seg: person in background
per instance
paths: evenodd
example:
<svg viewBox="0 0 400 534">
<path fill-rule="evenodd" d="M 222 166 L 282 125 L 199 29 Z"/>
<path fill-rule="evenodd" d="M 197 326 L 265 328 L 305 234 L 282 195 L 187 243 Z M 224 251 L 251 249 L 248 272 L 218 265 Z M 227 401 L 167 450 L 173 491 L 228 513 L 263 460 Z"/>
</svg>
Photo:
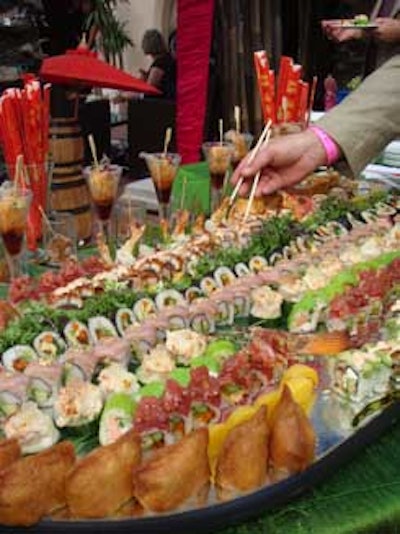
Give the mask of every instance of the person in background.
<svg viewBox="0 0 400 534">
<path fill-rule="evenodd" d="M 160 90 L 162 94 L 160 96 L 167 99 L 174 100 L 176 95 L 176 61 L 168 51 L 167 45 L 161 33 L 155 29 L 149 29 L 144 34 L 142 41 L 142 49 L 145 55 L 150 55 L 152 62 L 148 71 L 140 70 L 140 73 L 143 79 Z"/>
<path fill-rule="evenodd" d="M 233 174 L 231 181 L 235 185 L 242 175 L 245 179 L 239 191 L 240 195 L 247 195 L 252 184 L 254 175 L 261 170 L 261 178 L 256 192 L 257 196 L 270 194 L 280 189 L 292 186 L 300 181 L 320 166 L 329 165 L 343 159 L 356 178 L 372 158 L 380 153 L 388 143 L 400 135 L 400 55 L 397 55 L 367 77 L 356 90 L 338 105 L 324 115 L 317 123 L 301 133 L 284 136 L 273 139 L 260 150 L 251 165 L 244 159 Z"/>
<path fill-rule="evenodd" d="M 333 20 L 322 20 L 322 27 L 328 38 L 340 43 L 364 38 L 369 39 L 366 58 L 365 71 L 365 75 L 367 75 L 386 61 L 396 54 L 400 53 L 400 0 L 377 0 L 369 17 L 370 21 L 377 25 L 377 29 L 366 30 L 346 27 Z"/>
</svg>

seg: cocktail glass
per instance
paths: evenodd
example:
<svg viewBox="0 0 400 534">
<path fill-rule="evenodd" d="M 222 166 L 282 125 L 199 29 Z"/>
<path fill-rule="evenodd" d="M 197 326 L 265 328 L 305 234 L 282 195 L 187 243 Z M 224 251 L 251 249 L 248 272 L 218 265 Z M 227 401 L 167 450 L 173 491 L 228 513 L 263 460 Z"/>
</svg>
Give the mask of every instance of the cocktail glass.
<svg viewBox="0 0 400 534">
<path fill-rule="evenodd" d="M 5 182 L 0 189 L 0 231 L 5 249 L 11 279 L 21 275 L 21 257 L 23 252 L 27 225 L 28 213 L 33 194 L 30 190 L 16 186 L 11 182 Z"/>
<path fill-rule="evenodd" d="M 226 185 L 233 152 L 233 147 L 232 143 L 224 142 L 205 142 L 202 146 L 204 154 L 208 163 L 211 182 L 211 210 L 214 211 L 219 205 L 222 199 L 225 185 Z"/>
<path fill-rule="evenodd" d="M 235 130 L 228 130 L 224 135 L 225 141 L 232 143 L 233 147 L 232 157 L 231 162 L 232 168 L 235 169 L 243 158 L 246 156 L 249 151 L 254 138 L 252 134 L 248 132 L 238 132 Z"/>
<path fill-rule="evenodd" d="M 170 199 L 173 183 L 176 177 L 181 160 L 181 156 L 176 153 L 164 153 L 166 152 L 150 153 L 142 152 L 138 155 L 145 159 L 148 168 L 155 187 L 159 205 L 159 215 L 161 220 L 169 220 L 169 213 Z"/>
<path fill-rule="evenodd" d="M 105 235 L 107 243 L 110 245 L 111 235 L 111 229 L 110 225 L 114 206 L 118 195 L 118 189 L 123 167 L 116 165 L 86 167 L 84 170 L 84 175 L 87 181 L 89 191 L 92 202 L 93 209 L 97 222 L 100 231 Z"/>
</svg>

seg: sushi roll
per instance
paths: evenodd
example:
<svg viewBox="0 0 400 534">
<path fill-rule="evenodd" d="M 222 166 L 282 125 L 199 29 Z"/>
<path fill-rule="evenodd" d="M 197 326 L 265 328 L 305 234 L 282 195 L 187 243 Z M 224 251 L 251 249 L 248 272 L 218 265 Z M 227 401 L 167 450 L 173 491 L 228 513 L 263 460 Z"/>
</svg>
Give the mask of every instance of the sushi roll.
<svg viewBox="0 0 400 534">
<path fill-rule="evenodd" d="M 256 274 L 268 266 L 268 262 L 267 262 L 266 258 L 265 258 L 261 256 L 253 256 L 249 261 L 249 268 L 252 272 Z"/>
<path fill-rule="evenodd" d="M 250 295 L 250 291 L 243 287 L 239 287 L 234 289 L 233 294 L 233 298 L 234 318 L 245 318 L 249 317 L 251 301 Z"/>
<path fill-rule="evenodd" d="M 71 380 L 67 385 L 60 389 L 54 405 L 54 416 L 56 425 L 60 428 L 67 427 L 78 427 L 90 423 L 98 418 L 103 407 L 102 393 L 99 387 L 91 383 L 78 380 Z"/>
<path fill-rule="evenodd" d="M 58 441 L 60 434 L 56 428 L 51 417 L 42 411 L 32 402 L 27 402 L 14 414 L 4 423 L 4 432 L 7 439 L 17 439 L 21 448 L 22 454 L 33 454 L 47 449 L 54 445 Z"/>
<path fill-rule="evenodd" d="M 99 433 L 99 443 L 104 446 L 113 443 L 132 428 L 133 424 L 133 419 L 136 407 L 136 403 L 133 399 L 131 395 L 124 393 L 114 393 L 107 398 L 100 420 Z"/>
<path fill-rule="evenodd" d="M 131 357 L 131 353 L 129 340 L 125 338 L 106 338 L 93 347 L 93 357 L 100 365 L 107 365 L 113 362 L 118 363 L 127 368 L 127 366 Z"/>
<path fill-rule="evenodd" d="M 166 338 L 166 333 L 169 327 L 169 323 L 168 319 L 159 315 L 148 319 L 144 322 L 141 326 L 147 329 L 153 328 L 156 333 L 156 337 L 158 342 L 163 342 Z"/>
<path fill-rule="evenodd" d="M 45 331 L 38 335 L 33 341 L 33 345 L 40 358 L 39 360 L 51 363 L 57 361 L 64 352 L 66 348 L 66 344 L 58 333 L 50 331 Z"/>
<path fill-rule="evenodd" d="M 350 212 L 346 214 L 346 217 L 352 229 L 359 227 L 363 227 L 365 224 L 366 223 L 358 218 L 357 218 L 351 213 Z"/>
<path fill-rule="evenodd" d="M 114 325 L 110 320 L 105 317 L 101 316 L 90 317 L 88 322 L 89 326 L 89 330 L 91 337 L 96 344 L 105 339 L 110 338 L 114 338 L 118 337 L 117 331 Z"/>
<path fill-rule="evenodd" d="M 119 332 L 121 336 L 123 336 L 128 327 L 135 324 L 136 322 L 135 316 L 132 310 L 128 308 L 121 308 L 117 310 L 115 317 L 115 323 Z"/>
<path fill-rule="evenodd" d="M 29 378 L 21 373 L 16 374 L 2 373 L 0 376 L 0 422 L 17 411 L 22 404 L 27 400 L 28 394 L 28 390 Z"/>
<path fill-rule="evenodd" d="M 251 272 L 249 268 L 245 263 L 241 262 L 237 264 L 236 264 L 234 268 L 234 271 L 237 277 L 242 277 L 247 275 Z"/>
<path fill-rule="evenodd" d="M 68 343 L 70 347 L 81 346 L 89 346 L 91 341 L 88 327 L 80 321 L 76 320 L 72 320 L 67 323 L 64 329 L 64 336 Z"/>
<path fill-rule="evenodd" d="M 199 287 L 194 286 L 190 286 L 185 292 L 185 298 L 187 302 L 187 303 L 191 304 L 192 302 L 198 298 L 204 297 L 202 292 Z"/>
<path fill-rule="evenodd" d="M 186 303 L 184 296 L 178 291 L 174 289 L 170 289 L 159 292 L 155 299 L 156 304 L 157 308 L 161 311 L 167 308 L 172 308 L 170 307 L 181 305 L 185 305 Z"/>
<path fill-rule="evenodd" d="M 140 360 L 157 344 L 157 331 L 153 326 L 149 326 L 145 324 L 138 326 L 129 326 L 125 333 L 124 338 L 131 344 L 131 349 L 135 357 Z"/>
<path fill-rule="evenodd" d="M 71 380 L 77 379 L 89 381 L 91 380 L 95 372 L 98 360 L 91 349 L 79 348 L 71 348 L 66 351 L 64 355 L 64 378 L 65 384 Z"/>
<path fill-rule="evenodd" d="M 189 322 L 190 328 L 199 333 L 204 334 L 210 334 L 215 332 L 215 317 L 218 313 L 218 309 L 216 305 L 212 302 L 208 300 L 202 300 L 198 299 L 190 306 L 189 311 Z"/>
<path fill-rule="evenodd" d="M 4 352 L 1 359 L 5 369 L 12 372 L 23 372 L 26 368 L 29 363 L 34 361 L 38 359 L 38 355 L 33 348 L 28 345 L 16 345 L 12 347 Z"/>
<path fill-rule="evenodd" d="M 334 237 L 349 234 L 348 230 L 344 225 L 337 221 L 328 221 L 330 222 L 326 223 L 326 227 L 332 231 L 332 237 Z"/>
<path fill-rule="evenodd" d="M 385 202 L 380 202 L 375 205 L 375 211 L 379 217 L 390 217 L 396 215 L 397 211 L 395 207 Z"/>
<path fill-rule="evenodd" d="M 207 344 L 207 339 L 204 335 L 189 329 L 181 329 L 183 330 L 167 331 L 166 346 L 167 350 L 177 359 L 178 363 L 188 364 L 191 359 L 201 355 L 205 351 Z"/>
<path fill-rule="evenodd" d="M 214 278 L 216 281 L 217 285 L 221 288 L 228 286 L 236 280 L 236 276 L 235 275 L 231 269 L 225 266 L 221 266 L 216 269 L 214 273 Z"/>
<path fill-rule="evenodd" d="M 175 369 L 175 363 L 171 354 L 164 345 L 158 345 L 144 356 L 140 366 L 137 371 L 137 377 L 141 383 L 146 384 L 153 382 L 164 382 L 168 379 L 170 374 Z"/>
<path fill-rule="evenodd" d="M 29 377 L 28 396 L 34 402 L 41 408 L 51 408 L 53 405 L 61 384 L 63 372 L 63 365 L 59 362 L 49 365 L 45 365 L 38 362 L 32 362 L 26 367 L 24 374 Z"/>
<path fill-rule="evenodd" d="M 325 307 L 325 303 L 317 300 L 319 299 L 305 298 L 294 305 L 289 315 L 288 322 L 289 331 L 293 333 L 306 333 L 313 332 L 316 330 L 322 316 L 322 312 Z"/>
<path fill-rule="evenodd" d="M 365 222 L 370 224 L 374 224 L 378 221 L 379 217 L 374 211 L 374 210 L 369 209 L 371 210 L 364 210 L 361 214 L 361 216 Z"/>
<path fill-rule="evenodd" d="M 281 317 L 283 298 L 278 292 L 273 290 L 268 286 L 262 286 L 251 291 L 251 308 L 250 312 L 253 317 L 264 319 L 275 319 Z"/>
<path fill-rule="evenodd" d="M 283 257 L 281 253 L 277 252 L 273 253 L 272 253 L 269 258 L 269 264 L 271 265 L 275 265 L 283 259 Z"/>
<path fill-rule="evenodd" d="M 226 291 L 218 291 L 211 295 L 210 299 L 217 307 L 217 313 L 215 317 L 216 324 L 223 326 L 224 325 L 232 325 L 234 321 L 234 306 L 233 302 L 234 298 L 233 293 Z"/>
<path fill-rule="evenodd" d="M 115 363 L 111 363 L 111 364 L 103 368 L 99 374 L 97 381 L 100 388 L 104 396 L 107 397 L 111 394 L 116 393 L 125 393 L 131 395 L 138 391 L 139 388 L 136 376 L 132 373 L 128 372 L 121 364 Z"/>
<path fill-rule="evenodd" d="M 143 320 L 156 314 L 156 307 L 155 302 L 151 299 L 146 297 L 137 301 L 134 306 L 133 309 L 135 316 L 139 322 L 142 322 Z"/>
<path fill-rule="evenodd" d="M 334 362 L 333 378 L 334 382 L 334 391 L 339 395 L 352 402 L 360 404 L 365 402 L 374 397 L 385 394 L 388 390 L 392 361 L 387 351 L 375 351 L 366 348 L 343 352 Z"/>
<path fill-rule="evenodd" d="M 200 287 L 204 294 L 208 296 L 214 291 L 218 288 L 217 284 L 214 278 L 208 276 L 203 278 L 200 282 Z"/>
<path fill-rule="evenodd" d="M 162 313 L 160 317 L 164 320 L 166 320 L 168 325 L 168 330 L 174 330 L 187 328 L 189 324 L 189 309 L 185 306 L 176 305 L 172 307 L 165 309 Z"/>
</svg>

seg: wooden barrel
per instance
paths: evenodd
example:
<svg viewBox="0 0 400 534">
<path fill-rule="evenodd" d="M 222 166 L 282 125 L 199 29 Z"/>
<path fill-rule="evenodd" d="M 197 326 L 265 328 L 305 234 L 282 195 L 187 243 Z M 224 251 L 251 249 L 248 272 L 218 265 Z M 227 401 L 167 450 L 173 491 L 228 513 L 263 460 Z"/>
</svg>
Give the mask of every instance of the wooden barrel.
<svg viewBox="0 0 400 534">
<path fill-rule="evenodd" d="M 60 212 L 69 212 L 74 215 L 77 235 L 80 240 L 90 238 L 92 229 L 92 218 L 88 188 L 82 171 L 84 152 L 84 145 L 80 126 L 77 120 L 73 118 L 53 118 L 50 123 L 49 140 L 51 157 L 54 164 L 51 187 L 50 201 L 51 209 Z"/>
</svg>

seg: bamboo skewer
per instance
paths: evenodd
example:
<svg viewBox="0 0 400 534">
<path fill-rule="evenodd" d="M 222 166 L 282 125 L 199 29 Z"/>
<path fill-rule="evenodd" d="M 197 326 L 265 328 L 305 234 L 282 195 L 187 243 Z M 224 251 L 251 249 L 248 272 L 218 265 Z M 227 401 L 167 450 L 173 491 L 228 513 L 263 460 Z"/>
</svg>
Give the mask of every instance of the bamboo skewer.
<svg viewBox="0 0 400 534">
<path fill-rule="evenodd" d="M 305 121 L 306 122 L 306 126 L 308 126 L 311 118 L 311 114 L 314 102 L 317 84 L 318 79 L 317 76 L 314 76 L 312 82 L 311 86 L 310 95 Z"/>
<path fill-rule="evenodd" d="M 223 142 L 223 119 L 219 119 L 219 139 L 221 146 Z"/>
<path fill-rule="evenodd" d="M 247 204 L 245 213 L 244 218 L 244 222 L 246 222 L 251 210 L 255 195 L 259 182 L 261 175 L 261 169 L 256 175 L 254 179 L 249 197 Z M 266 147 L 269 141 L 271 134 L 271 130 L 269 130 L 263 143 L 262 144 L 262 148 Z"/>
<path fill-rule="evenodd" d="M 234 116 L 236 131 L 237 134 L 239 134 L 241 130 L 241 113 L 240 108 L 239 106 L 235 106 L 234 109 Z"/>
<path fill-rule="evenodd" d="M 100 167 L 97 154 L 97 151 L 93 135 L 91 134 L 89 134 L 88 139 L 89 144 L 93 160 L 94 164 L 97 169 Z"/>
<path fill-rule="evenodd" d="M 187 177 L 185 174 L 182 179 L 182 186 L 180 202 L 180 210 L 183 211 L 184 207 L 184 203 L 186 195 L 187 181 Z"/>
<path fill-rule="evenodd" d="M 51 222 L 49 219 L 41 206 L 38 207 L 42 217 L 48 228 L 53 235 L 53 236 L 57 235 L 57 233 L 52 226 Z"/>
<path fill-rule="evenodd" d="M 14 173 L 14 191 L 16 195 L 17 193 L 18 188 L 21 184 L 21 178 L 23 175 L 24 158 L 22 154 L 19 154 L 16 159 L 16 161 Z"/>
<path fill-rule="evenodd" d="M 168 150 L 168 148 L 172 138 L 172 128 L 170 127 L 168 127 L 165 132 L 164 143 L 163 153 L 164 157 L 166 157 Z"/>
<path fill-rule="evenodd" d="M 270 129 L 272 122 L 270 119 L 265 126 L 255 146 L 248 157 L 247 161 L 250 165 L 256 156 Z M 230 197 L 229 206 L 232 206 L 235 200 L 241 186 L 245 178 L 241 175 Z"/>
</svg>

